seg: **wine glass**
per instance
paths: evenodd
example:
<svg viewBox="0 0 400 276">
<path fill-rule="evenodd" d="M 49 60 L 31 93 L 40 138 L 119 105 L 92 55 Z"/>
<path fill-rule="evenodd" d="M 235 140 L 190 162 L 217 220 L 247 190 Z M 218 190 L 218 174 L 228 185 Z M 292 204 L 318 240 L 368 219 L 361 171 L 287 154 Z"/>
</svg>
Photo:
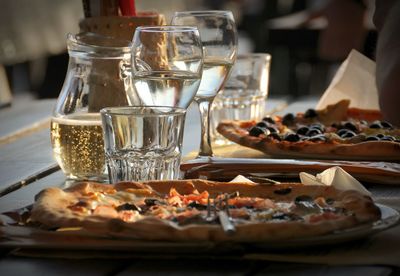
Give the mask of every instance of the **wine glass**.
<svg viewBox="0 0 400 276">
<path fill-rule="evenodd" d="M 198 27 L 203 47 L 203 53 L 204 57 L 203 66 L 203 72 L 199 88 L 194 99 L 198 104 L 201 116 L 201 138 L 200 149 L 197 158 L 213 156 L 210 134 L 210 108 L 213 101 L 218 92 L 222 89 L 236 58 L 237 50 L 237 32 L 233 16 L 230 11 L 188 11 L 186 12 L 176 12 L 172 19 L 172 25 L 193 25 Z"/>
<path fill-rule="evenodd" d="M 154 106 L 164 106 L 184 108 L 186 110 L 192 101 L 199 87 L 202 73 L 203 59 L 202 45 L 197 27 L 191 26 L 143 26 L 136 28 L 133 39 L 132 52 L 133 83 L 134 93 L 129 95 L 130 105 L 137 105 Z"/>
</svg>

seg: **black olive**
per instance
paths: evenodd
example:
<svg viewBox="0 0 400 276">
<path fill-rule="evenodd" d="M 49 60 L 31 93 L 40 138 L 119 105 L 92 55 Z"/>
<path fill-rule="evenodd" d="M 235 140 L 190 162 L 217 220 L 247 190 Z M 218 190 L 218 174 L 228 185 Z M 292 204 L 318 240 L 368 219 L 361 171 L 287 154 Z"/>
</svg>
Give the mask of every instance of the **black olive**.
<svg viewBox="0 0 400 276">
<path fill-rule="evenodd" d="M 325 201 L 328 205 L 332 205 L 335 201 L 335 200 L 331 198 L 327 198 Z"/>
<path fill-rule="evenodd" d="M 304 114 L 304 118 L 314 118 L 318 116 L 318 115 L 315 109 L 308 109 Z"/>
<path fill-rule="evenodd" d="M 345 122 L 343 125 L 344 128 L 352 131 L 355 132 L 358 130 L 357 128 L 353 123 L 349 122 Z"/>
<path fill-rule="evenodd" d="M 305 202 L 313 202 L 313 198 L 311 196 L 305 195 L 299 195 L 301 196 L 297 196 L 294 201 L 296 202 L 294 203 Z"/>
<path fill-rule="evenodd" d="M 324 132 L 325 128 L 321 123 L 315 123 L 313 124 L 312 124 L 308 127 L 311 128 L 318 129 L 322 132 Z"/>
<path fill-rule="evenodd" d="M 207 205 L 196 203 L 198 202 L 193 201 L 191 202 L 186 206 L 193 208 L 195 208 L 199 210 L 205 210 L 207 209 Z"/>
<path fill-rule="evenodd" d="M 379 140 L 383 141 L 393 141 L 396 139 L 392 136 L 385 136 Z"/>
<path fill-rule="evenodd" d="M 339 129 L 336 133 L 337 135 L 342 136 L 344 134 L 349 130 L 346 129 Z"/>
<path fill-rule="evenodd" d="M 272 133 L 269 135 L 267 136 L 270 137 L 279 141 L 281 141 L 281 138 L 278 133 Z"/>
<path fill-rule="evenodd" d="M 269 133 L 278 133 L 278 130 L 276 128 L 272 127 L 268 126 L 270 127 L 265 128 L 271 132 Z"/>
<path fill-rule="evenodd" d="M 258 123 L 255 125 L 262 128 L 267 128 L 268 126 L 269 125 L 265 122 L 262 121 Z"/>
<path fill-rule="evenodd" d="M 284 140 L 287 141 L 292 142 L 296 142 L 300 141 L 300 136 L 297 134 L 291 133 L 289 133 L 285 135 Z"/>
<path fill-rule="evenodd" d="M 400 139 L 396 139 L 394 142 L 400 143 Z"/>
<path fill-rule="evenodd" d="M 267 122 L 271 124 L 276 124 L 275 120 L 270 117 L 265 117 L 261 120 Z"/>
<path fill-rule="evenodd" d="M 272 215 L 272 219 L 281 220 L 289 220 L 290 218 L 290 216 L 289 215 L 282 212 L 278 212 Z"/>
<path fill-rule="evenodd" d="M 280 195 L 285 195 L 289 194 L 292 190 L 293 189 L 289 187 L 287 188 L 286 188 L 274 190 L 274 193 Z"/>
<path fill-rule="evenodd" d="M 322 134 L 322 131 L 320 129 L 316 128 L 310 128 L 305 135 L 308 136 L 313 136 L 317 135 Z"/>
<path fill-rule="evenodd" d="M 310 137 L 302 135 L 298 135 L 300 136 L 300 140 L 302 141 L 306 141 L 310 139 Z"/>
<path fill-rule="evenodd" d="M 249 132 L 249 135 L 252 136 L 258 137 L 260 135 L 265 133 L 264 129 L 261 128 L 257 126 L 255 126 L 251 128 Z"/>
<path fill-rule="evenodd" d="M 324 207 L 322 208 L 323 212 L 339 213 L 340 208 L 337 208 L 330 206 L 326 207 Z"/>
<path fill-rule="evenodd" d="M 153 206 L 157 204 L 157 203 L 159 204 L 161 203 L 158 199 L 146 198 L 144 201 L 146 205 L 150 207 L 151 206 Z"/>
<path fill-rule="evenodd" d="M 356 136 L 356 135 L 353 131 L 349 130 L 348 129 L 346 133 L 345 131 L 345 133 L 341 135 L 341 138 L 350 138 Z"/>
<path fill-rule="evenodd" d="M 380 139 L 378 137 L 374 136 L 367 136 L 365 140 L 366 141 L 379 141 Z"/>
<path fill-rule="evenodd" d="M 390 125 L 390 123 L 385 121 L 381 121 L 380 123 L 383 128 L 387 128 L 392 129 L 393 127 L 391 123 Z"/>
<path fill-rule="evenodd" d="M 317 142 L 321 141 L 324 142 L 322 141 L 327 141 L 327 137 L 326 139 L 325 135 L 321 134 L 317 135 L 316 135 L 309 138 L 308 140 L 313 142 Z"/>
<path fill-rule="evenodd" d="M 75 205 L 76 206 L 88 207 L 89 206 L 88 202 L 83 200 L 79 200 Z"/>
<path fill-rule="evenodd" d="M 287 113 L 282 119 L 282 122 L 283 124 L 288 126 L 293 124 L 295 120 L 295 116 L 291 113 Z"/>
<path fill-rule="evenodd" d="M 382 126 L 380 122 L 378 121 L 374 121 L 373 123 L 369 125 L 369 128 L 373 128 L 378 129 L 382 128 Z"/>
<path fill-rule="evenodd" d="M 300 216 L 293 213 L 289 213 L 277 212 L 276 213 L 272 215 L 271 219 L 274 220 L 282 220 L 299 221 L 304 221 L 304 219 Z"/>
<path fill-rule="evenodd" d="M 141 208 L 133 204 L 127 203 L 120 205 L 117 207 L 116 208 L 117 212 L 118 211 L 128 210 L 141 211 Z"/>
<path fill-rule="evenodd" d="M 308 133 L 309 128 L 306 126 L 302 126 L 298 128 L 296 132 L 297 134 L 302 135 L 306 135 L 307 131 Z"/>
</svg>

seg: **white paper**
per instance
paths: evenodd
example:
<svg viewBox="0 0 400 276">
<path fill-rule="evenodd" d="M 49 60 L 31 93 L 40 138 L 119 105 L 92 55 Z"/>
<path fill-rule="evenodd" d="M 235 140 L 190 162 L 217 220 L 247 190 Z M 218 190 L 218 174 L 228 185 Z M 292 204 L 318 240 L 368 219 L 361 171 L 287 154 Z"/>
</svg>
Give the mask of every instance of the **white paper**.
<svg viewBox="0 0 400 276">
<path fill-rule="evenodd" d="M 237 175 L 237 176 L 229 182 L 234 183 L 244 183 L 242 182 L 254 183 L 254 182 L 247 178 L 241 175 Z"/>
<path fill-rule="evenodd" d="M 351 102 L 349 106 L 364 109 L 370 109 L 379 110 L 378 94 L 375 79 L 375 62 L 355 50 L 352 50 L 346 60 L 341 65 L 335 75 L 329 86 L 322 96 L 315 109 L 322 109 L 330 104 L 334 104 L 343 99 L 349 99 Z"/>
<path fill-rule="evenodd" d="M 336 166 L 328 169 L 319 174 L 315 176 L 304 172 L 301 172 L 299 176 L 302 184 L 307 185 L 322 185 L 333 186 L 337 189 L 342 190 L 355 190 L 365 195 L 371 196 L 371 194 L 362 184 L 341 168 Z"/>
</svg>

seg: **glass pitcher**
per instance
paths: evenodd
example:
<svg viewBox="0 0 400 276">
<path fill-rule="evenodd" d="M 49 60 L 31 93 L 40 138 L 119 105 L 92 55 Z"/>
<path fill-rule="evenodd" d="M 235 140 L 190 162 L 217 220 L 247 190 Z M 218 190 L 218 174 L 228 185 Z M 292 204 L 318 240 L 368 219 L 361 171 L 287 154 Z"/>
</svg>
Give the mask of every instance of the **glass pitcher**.
<svg viewBox="0 0 400 276">
<path fill-rule="evenodd" d="M 51 123 L 51 141 L 55 158 L 68 179 L 79 180 L 86 180 L 105 181 L 107 178 L 106 174 L 100 111 L 103 107 L 118 106 L 125 106 L 133 102 L 128 102 L 127 94 L 133 95 L 130 70 L 131 60 L 131 45 L 129 41 L 120 40 L 110 37 L 106 37 L 94 34 L 86 33 L 87 34 L 68 35 L 67 44 L 69 56 L 69 62 L 67 74 L 60 94 L 53 112 Z M 130 101 L 134 101 L 131 95 Z"/>
</svg>

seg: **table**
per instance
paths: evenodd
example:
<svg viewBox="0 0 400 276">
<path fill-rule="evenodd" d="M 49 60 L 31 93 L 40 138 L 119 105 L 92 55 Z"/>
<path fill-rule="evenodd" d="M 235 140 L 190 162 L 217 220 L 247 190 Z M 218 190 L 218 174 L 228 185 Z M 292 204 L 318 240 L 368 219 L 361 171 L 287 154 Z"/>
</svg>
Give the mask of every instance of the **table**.
<svg viewBox="0 0 400 276">
<path fill-rule="evenodd" d="M 184 275 L 190 274 L 211 275 L 227 274 L 232 275 L 262 275 L 266 274 L 281 275 L 306 275 L 310 274 L 327 275 L 349 274 L 356 275 L 394 275 L 400 271 L 397 267 L 370 265 L 342 265 L 332 266 L 321 264 L 309 264 L 283 263 L 252 259 L 230 258 L 226 256 L 199 259 L 195 256 L 178 257 L 161 251 L 158 256 L 127 258 L 121 258 L 111 255 L 107 258 L 48 258 L 40 257 L 40 251 L 32 251 L 33 257 L 18 256 L 18 251 L 8 249 L 0 246 L 0 275 L 21 275 L 25 274 L 36 275 L 68 275 L 72 274 L 97 275 L 117 275 L 144 274 L 149 275 L 158 273 Z M 49 122 L 52 108 L 56 100 L 42 100 L 15 104 L 11 108 L 0 109 L 0 213 L 28 205 L 33 202 L 35 194 L 46 187 L 57 185 L 63 185 L 65 178 L 52 156 L 49 135 Z M 199 116 L 195 107 L 190 107 L 187 114 L 183 147 L 183 155 L 198 148 L 199 140 Z M 305 99 L 292 103 L 286 98 L 268 100 L 267 111 L 281 113 L 302 111 L 315 105 L 316 99 Z M 400 192 L 394 187 L 371 186 L 371 190 L 376 198 L 397 201 L 400 197 Z"/>
</svg>

